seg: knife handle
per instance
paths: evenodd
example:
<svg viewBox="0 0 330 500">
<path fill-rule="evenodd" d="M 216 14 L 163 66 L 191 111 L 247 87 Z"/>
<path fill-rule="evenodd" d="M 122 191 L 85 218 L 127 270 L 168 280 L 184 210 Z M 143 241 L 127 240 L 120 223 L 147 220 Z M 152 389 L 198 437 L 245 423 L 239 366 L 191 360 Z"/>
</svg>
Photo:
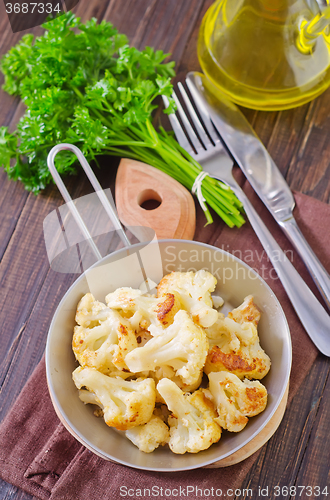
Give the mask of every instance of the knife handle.
<svg viewBox="0 0 330 500">
<path fill-rule="evenodd" d="M 330 309 L 330 277 L 327 271 L 322 265 L 305 239 L 293 216 L 291 218 L 285 221 L 279 221 L 280 226 L 281 226 L 288 238 L 294 246 L 304 262 L 320 292 L 328 308 Z"/>
<path fill-rule="evenodd" d="M 330 317 L 297 271 L 287 257 L 255 210 L 247 197 L 240 187 L 236 184 L 231 186 L 237 196 L 243 204 L 247 216 L 255 232 L 266 252 L 293 306 L 300 320 L 309 336 L 320 351 L 327 356 L 330 356 Z"/>
</svg>

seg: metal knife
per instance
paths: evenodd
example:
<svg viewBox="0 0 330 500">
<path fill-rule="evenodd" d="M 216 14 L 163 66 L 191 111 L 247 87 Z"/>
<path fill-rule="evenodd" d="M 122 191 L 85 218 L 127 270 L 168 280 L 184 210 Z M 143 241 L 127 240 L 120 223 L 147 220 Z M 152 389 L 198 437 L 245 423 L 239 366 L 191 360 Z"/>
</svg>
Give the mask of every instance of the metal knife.
<svg viewBox="0 0 330 500">
<path fill-rule="evenodd" d="M 192 72 L 187 75 L 187 83 L 188 87 L 192 85 L 201 93 L 208 104 L 208 110 L 214 124 L 226 146 L 255 191 L 274 217 L 298 252 L 304 262 L 329 309 L 330 309 L 330 276 L 318 259 L 304 237 L 297 224 L 293 214 L 295 203 L 293 195 L 283 176 L 249 123 L 237 106 L 226 98 L 202 73 Z"/>
</svg>

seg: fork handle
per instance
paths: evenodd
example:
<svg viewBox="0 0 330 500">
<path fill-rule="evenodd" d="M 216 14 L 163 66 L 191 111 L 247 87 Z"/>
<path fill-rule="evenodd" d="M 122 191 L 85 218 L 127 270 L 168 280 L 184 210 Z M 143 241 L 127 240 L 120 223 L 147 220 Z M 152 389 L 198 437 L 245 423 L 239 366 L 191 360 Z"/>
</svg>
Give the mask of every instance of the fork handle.
<svg viewBox="0 0 330 500">
<path fill-rule="evenodd" d="M 297 224 L 293 214 L 290 218 L 284 221 L 280 221 L 279 223 L 285 233 L 298 252 L 304 262 L 321 294 L 328 308 L 330 309 L 330 276 L 315 255 L 313 251 L 305 239 L 300 229 Z"/>
<path fill-rule="evenodd" d="M 327 356 L 330 356 L 330 317 L 291 263 L 266 226 L 241 188 L 236 185 L 231 185 L 232 189 L 243 204 L 247 216 L 255 232 L 266 252 L 293 306 L 300 320 L 309 336 L 320 351 Z"/>
</svg>

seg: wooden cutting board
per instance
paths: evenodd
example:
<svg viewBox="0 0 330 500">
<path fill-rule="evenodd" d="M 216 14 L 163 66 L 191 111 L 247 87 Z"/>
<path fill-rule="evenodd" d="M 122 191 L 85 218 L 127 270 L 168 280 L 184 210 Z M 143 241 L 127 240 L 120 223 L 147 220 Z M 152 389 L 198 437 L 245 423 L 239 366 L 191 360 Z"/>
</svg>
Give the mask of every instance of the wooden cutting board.
<svg viewBox="0 0 330 500">
<path fill-rule="evenodd" d="M 171 177 L 159 170 L 144 163 L 129 159 L 122 159 L 119 165 L 116 179 L 115 194 L 117 210 L 121 222 L 126 226 L 144 226 L 152 228 L 156 233 L 157 239 L 165 239 L 169 238 L 193 240 L 196 224 L 195 206 L 193 198 L 187 189 Z"/>
</svg>

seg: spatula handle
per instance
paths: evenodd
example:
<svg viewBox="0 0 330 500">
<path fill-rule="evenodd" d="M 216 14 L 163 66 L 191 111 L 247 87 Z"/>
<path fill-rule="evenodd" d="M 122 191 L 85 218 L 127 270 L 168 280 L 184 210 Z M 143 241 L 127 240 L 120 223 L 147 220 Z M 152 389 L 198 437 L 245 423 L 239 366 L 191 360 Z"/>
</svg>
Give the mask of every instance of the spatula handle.
<svg viewBox="0 0 330 500">
<path fill-rule="evenodd" d="M 85 172 L 104 208 L 105 209 L 121 239 L 125 246 L 129 247 L 131 245 L 125 233 L 117 215 L 106 196 L 85 157 L 79 148 L 71 144 L 65 143 L 56 145 L 52 148 L 48 155 L 47 161 L 48 167 L 58 188 L 62 195 L 70 211 L 97 259 L 97 260 L 101 260 L 102 256 L 94 242 L 89 231 L 75 205 L 55 166 L 55 158 L 59 151 L 68 150 L 75 154 Z"/>
</svg>

